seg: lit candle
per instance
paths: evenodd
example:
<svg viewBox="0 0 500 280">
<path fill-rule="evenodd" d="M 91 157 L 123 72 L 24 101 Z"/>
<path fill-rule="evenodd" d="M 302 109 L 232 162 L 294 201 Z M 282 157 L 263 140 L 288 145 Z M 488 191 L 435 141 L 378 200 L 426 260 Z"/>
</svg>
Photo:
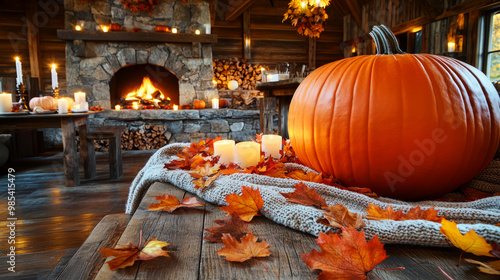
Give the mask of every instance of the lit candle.
<svg viewBox="0 0 500 280">
<path fill-rule="evenodd" d="M 172 28 L 171 32 L 173 33 L 177 33 L 178 32 L 177 28 L 173 27 L 175 28 Z"/>
<path fill-rule="evenodd" d="M 8 93 L 3 93 L 1 94 L 0 95 L 0 112 L 4 113 L 7 112 L 11 112 L 12 108 L 12 94 Z"/>
<path fill-rule="evenodd" d="M 235 145 L 235 141 L 233 140 L 220 140 L 216 142 L 214 142 L 214 155 L 216 156 L 220 155 L 219 162 L 220 163 L 226 165 L 234 161 Z"/>
<path fill-rule="evenodd" d="M 204 24 L 205 28 L 205 34 L 211 34 L 211 25 L 209 24 Z"/>
<path fill-rule="evenodd" d="M 16 85 L 18 86 L 23 83 L 22 70 L 22 65 L 19 57 L 15 57 L 16 65 L 16 72 L 17 76 L 16 81 Z"/>
<path fill-rule="evenodd" d="M 117 111 L 121 110 L 121 106 L 120 105 L 116 105 L 115 108 L 116 112 Z"/>
<path fill-rule="evenodd" d="M 139 109 L 139 105 L 138 102 L 133 102 L 133 109 L 138 110 Z"/>
<path fill-rule="evenodd" d="M 102 25 L 101 28 L 102 31 L 104 32 L 108 32 L 109 31 L 109 27 L 107 26 Z"/>
<path fill-rule="evenodd" d="M 86 102 L 86 96 L 85 92 L 75 92 L 74 95 L 75 99 L 75 103 L 78 104 L 80 104 Z"/>
<path fill-rule="evenodd" d="M 64 114 L 68 113 L 68 101 L 65 99 L 58 99 L 58 110 L 59 114 Z"/>
<path fill-rule="evenodd" d="M 215 79 L 212 81 L 214 88 L 218 87 L 217 86 L 217 81 Z"/>
<path fill-rule="evenodd" d="M 76 31 L 81 31 L 82 29 L 83 28 L 79 25 L 76 25 L 75 28 Z"/>
<path fill-rule="evenodd" d="M 173 110 L 177 111 L 178 109 L 178 105 L 173 105 Z"/>
<path fill-rule="evenodd" d="M 198 30 L 195 30 L 195 34 L 198 35 L 199 35 L 201 34 L 200 30 L 196 29 Z"/>
<path fill-rule="evenodd" d="M 257 165 L 260 161 L 260 144 L 255 142 L 249 141 L 245 142 L 241 142 L 235 145 L 235 162 L 242 168 L 244 168 Z"/>
<path fill-rule="evenodd" d="M 73 109 L 77 110 L 81 110 L 81 104 L 74 104 L 73 107 Z"/>
<path fill-rule="evenodd" d="M 51 75 L 52 83 L 52 87 L 53 89 L 58 88 L 58 75 L 56 71 L 56 64 L 52 64 Z"/>
<path fill-rule="evenodd" d="M 217 98 L 213 98 L 212 101 L 212 109 L 219 109 L 219 99 Z"/>
<path fill-rule="evenodd" d="M 454 52 L 455 50 L 455 43 L 453 42 L 448 42 L 448 52 Z"/>
<path fill-rule="evenodd" d="M 282 136 L 278 135 L 263 135 L 262 138 L 262 151 L 266 153 L 265 154 L 266 157 L 270 156 L 274 158 L 280 158 L 280 151 L 282 147 Z"/>
</svg>

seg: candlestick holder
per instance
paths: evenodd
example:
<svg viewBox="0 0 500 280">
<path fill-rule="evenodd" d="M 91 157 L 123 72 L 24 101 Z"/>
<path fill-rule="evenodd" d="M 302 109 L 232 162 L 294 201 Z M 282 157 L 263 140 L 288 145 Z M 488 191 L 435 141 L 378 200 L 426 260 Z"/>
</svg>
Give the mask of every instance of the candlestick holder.
<svg viewBox="0 0 500 280">
<path fill-rule="evenodd" d="M 53 88 L 53 96 L 55 99 L 59 99 L 59 88 L 57 87 L 55 88 Z"/>
<path fill-rule="evenodd" d="M 25 84 L 19 84 L 17 88 L 17 92 L 18 104 L 22 110 L 27 110 L 28 108 L 26 104 L 26 89 L 24 85 Z"/>
</svg>

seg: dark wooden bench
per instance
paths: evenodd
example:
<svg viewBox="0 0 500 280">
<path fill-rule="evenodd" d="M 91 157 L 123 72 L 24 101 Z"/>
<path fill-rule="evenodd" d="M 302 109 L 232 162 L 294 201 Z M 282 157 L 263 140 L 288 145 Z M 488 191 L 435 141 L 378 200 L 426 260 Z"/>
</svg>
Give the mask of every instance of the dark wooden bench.
<svg viewBox="0 0 500 280">
<path fill-rule="evenodd" d="M 117 179 L 123 175 L 122 165 L 121 144 L 121 137 L 122 131 L 127 127 L 123 126 L 103 126 L 87 134 L 87 138 L 88 144 L 86 145 L 90 148 L 88 150 L 90 165 L 90 178 L 94 178 L 96 175 L 96 164 L 94 146 L 94 140 L 100 140 L 107 139 L 109 142 L 109 159 L 110 179 Z"/>
</svg>

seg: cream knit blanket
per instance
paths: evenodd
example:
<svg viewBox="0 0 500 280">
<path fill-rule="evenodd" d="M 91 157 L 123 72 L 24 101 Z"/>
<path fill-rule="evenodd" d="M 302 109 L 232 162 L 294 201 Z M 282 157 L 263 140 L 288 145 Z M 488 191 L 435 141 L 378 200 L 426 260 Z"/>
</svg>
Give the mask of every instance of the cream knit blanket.
<svg viewBox="0 0 500 280">
<path fill-rule="evenodd" d="M 280 192 L 294 192 L 294 186 L 298 181 L 291 179 L 284 179 L 252 174 L 236 174 L 221 176 L 208 187 L 202 190 L 195 189 L 192 176 L 182 170 L 169 170 L 164 168 L 164 164 L 175 158 L 187 144 L 176 143 L 164 147 L 157 151 L 149 160 L 146 165 L 138 174 L 131 185 L 126 210 L 128 214 L 135 212 L 148 187 L 155 182 L 170 183 L 180 188 L 197 195 L 206 201 L 218 205 L 227 205 L 225 201 L 226 196 L 233 193 L 241 194 L 241 186 L 251 186 L 259 189 L 264 202 L 263 215 L 268 218 L 282 225 L 318 236 L 319 232 L 325 232 L 332 229 L 316 222 L 318 218 L 322 217 L 322 211 L 312 207 L 295 204 L 286 201 Z M 362 215 L 366 214 L 365 210 L 370 203 L 383 208 L 390 206 L 396 211 L 400 209 L 406 211 L 413 207 L 419 206 L 423 209 L 433 207 L 450 220 L 457 222 L 459 229 L 463 234 L 473 229 L 488 241 L 500 243 L 500 227 L 494 225 L 500 222 L 500 196 L 486 198 L 470 202 L 446 202 L 432 201 L 406 202 L 382 197 L 374 198 L 353 192 L 339 189 L 319 183 L 303 182 L 308 186 L 316 189 L 329 205 L 342 204 L 351 211 Z M 388 220 L 370 220 L 364 219 L 367 225 L 364 229 L 368 239 L 377 234 L 381 242 L 387 244 L 412 244 L 430 246 L 448 246 L 444 237 L 440 232 L 440 223 L 421 220 L 396 221 Z M 470 182 L 469 186 L 482 191 L 493 193 L 500 192 L 500 160 L 494 160 L 480 175 Z M 307 171 L 313 171 L 303 165 L 286 163 L 286 169 L 300 169 Z"/>
</svg>

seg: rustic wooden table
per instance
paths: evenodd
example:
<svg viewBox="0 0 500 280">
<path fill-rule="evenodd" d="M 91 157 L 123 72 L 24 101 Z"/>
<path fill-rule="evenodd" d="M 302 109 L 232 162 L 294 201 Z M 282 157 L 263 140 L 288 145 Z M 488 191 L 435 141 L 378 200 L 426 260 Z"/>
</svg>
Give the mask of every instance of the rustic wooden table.
<svg viewBox="0 0 500 280">
<path fill-rule="evenodd" d="M 65 181 L 67 186 L 77 186 L 80 182 L 78 169 L 79 163 L 77 156 L 77 152 L 75 132 L 75 128 L 78 127 L 80 140 L 80 154 L 84 169 L 85 178 L 90 178 L 90 165 L 94 163 L 89 162 L 88 151 L 91 147 L 87 147 L 86 134 L 87 136 L 87 117 L 100 112 L 90 111 L 86 113 L 50 114 L 18 114 L 0 115 L 0 130 L 30 129 L 51 128 L 61 128 L 63 141 L 63 161 L 65 172 Z"/>
<path fill-rule="evenodd" d="M 305 78 L 293 78 L 291 79 L 274 82 L 270 82 L 258 84 L 256 88 L 264 92 L 264 96 L 260 104 L 260 132 L 267 134 L 274 133 L 273 119 L 276 106 L 278 106 L 278 134 L 287 139 L 289 138 L 288 131 L 288 116 L 289 106 L 295 91 L 300 84 Z"/>
<path fill-rule="evenodd" d="M 258 259 L 268 270 L 254 260 L 241 263 L 229 262 L 215 253 L 224 246 L 217 243 L 210 243 L 202 239 L 207 233 L 202 229 L 215 226 L 214 220 L 223 219 L 226 213 L 208 202 L 204 209 L 179 209 L 172 213 L 146 211 L 149 205 L 157 202 L 154 196 L 169 194 L 181 199 L 193 195 L 168 184 L 154 183 L 146 193 L 138 209 L 126 224 L 128 219 L 126 214 L 107 215 L 94 230 L 87 240 L 69 262 L 52 279 L 134 279 L 316 279 L 320 272 L 308 268 L 300 257 L 300 253 L 309 253 L 313 249 L 320 250 L 313 236 L 281 226 L 263 217 L 255 217 L 248 226 L 257 237 L 270 243 L 271 256 Z M 416 246 L 385 245 L 389 257 L 377 267 L 380 268 L 406 267 L 404 271 L 398 270 L 387 271 L 373 270 L 374 274 L 381 279 L 448 279 L 438 270 L 438 266 L 454 279 L 497 279 L 492 275 L 482 274 L 473 266 L 464 261 L 457 268 L 460 252 L 452 248 L 436 248 Z M 102 255 L 97 251 L 101 248 L 114 247 L 118 244 L 123 245 L 132 242 L 137 245 L 141 229 L 143 233 L 143 241 L 153 238 L 170 243 L 168 247 L 170 258 L 160 257 L 153 260 L 137 262 L 131 267 L 110 271 Z M 485 260 L 474 256 L 474 259 Z M 376 279 L 370 275 L 368 279 Z"/>
</svg>

